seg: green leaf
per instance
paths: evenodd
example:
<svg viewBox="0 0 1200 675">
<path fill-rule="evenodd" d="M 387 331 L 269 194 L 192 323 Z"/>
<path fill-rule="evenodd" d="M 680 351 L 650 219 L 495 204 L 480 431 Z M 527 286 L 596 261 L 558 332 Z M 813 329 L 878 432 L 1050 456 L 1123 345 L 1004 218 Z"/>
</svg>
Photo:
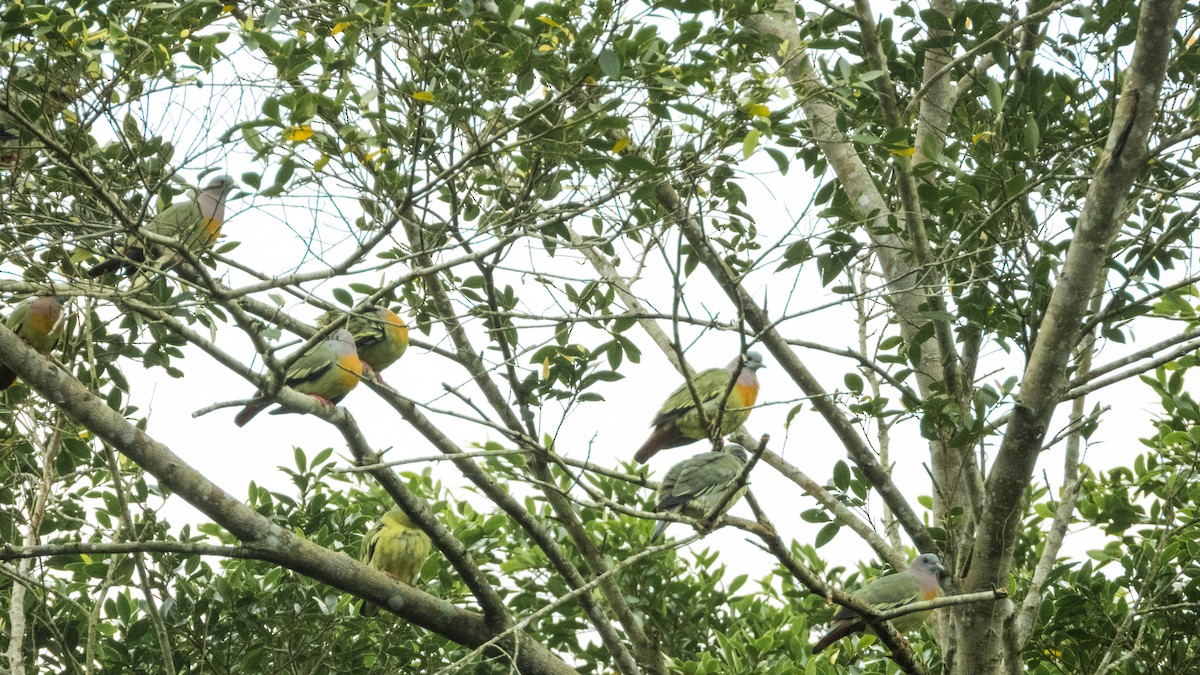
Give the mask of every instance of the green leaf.
<svg viewBox="0 0 1200 675">
<path fill-rule="evenodd" d="M 849 467 L 845 461 L 840 460 L 835 463 L 833 477 L 835 486 L 840 490 L 844 492 L 849 489 L 851 478 L 851 472 Z"/>
<path fill-rule="evenodd" d="M 616 53 L 611 49 L 606 48 L 600 52 L 598 59 L 598 64 L 603 74 L 610 79 L 617 79 L 620 74 L 620 59 Z"/>
<path fill-rule="evenodd" d="M 742 153 L 743 159 L 748 159 L 753 153 L 756 148 L 757 148 L 760 136 L 760 131 L 757 129 L 751 129 L 743 139 L 742 146 Z"/>
<path fill-rule="evenodd" d="M 1036 154 L 1037 149 L 1040 141 L 1040 132 L 1037 120 L 1031 113 L 1027 117 L 1024 129 L 1024 150 L 1031 155 Z"/>
<path fill-rule="evenodd" d="M 831 522 L 821 528 L 814 540 L 814 548 L 820 548 L 831 541 L 836 535 L 841 528 L 841 525 L 835 522 Z"/>
<path fill-rule="evenodd" d="M 856 395 L 862 396 L 864 388 L 864 383 L 862 378 L 857 373 L 849 372 L 844 375 L 844 382 L 848 390 Z"/>
</svg>

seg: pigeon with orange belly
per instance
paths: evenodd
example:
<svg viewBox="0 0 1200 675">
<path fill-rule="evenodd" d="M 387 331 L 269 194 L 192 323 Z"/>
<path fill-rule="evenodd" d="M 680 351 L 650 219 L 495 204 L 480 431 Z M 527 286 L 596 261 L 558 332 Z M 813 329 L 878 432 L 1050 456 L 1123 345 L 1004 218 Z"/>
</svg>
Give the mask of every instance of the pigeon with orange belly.
<svg viewBox="0 0 1200 675">
<path fill-rule="evenodd" d="M 351 315 L 347 322 L 346 327 L 353 335 L 358 355 L 364 366 L 364 376 L 373 377 L 378 383 L 383 384 L 381 372 L 397 361 L 405 352 L 409 343 L 409 330 L 404 320 L 393 311 L 384 307 L 378 307 L 368 311 Z M 329 312 L 318 319 L 318 325 L 323 326 L 327 325 L 337 317 L 337 313 Z"/>
<path fill-rule="evenodd" d="M 63 323 L 62 299 L 52 296 L 44 296 L 26 300 L 17 306 L 5 321 L 5 325 L 36 350 L 44 354 L 49 353 L 62 337 Z M 16 373 L 6 366 L 0 363 L 0 390 L 6 389 L 16 381 Z"/>
<path fill-rule="evenodd" d="M 310 395 L 329 408 L 340 401 L 357 385 L 362 374 L 362 364 L 357 354 L 352 334 L 347 329 L 338 329 L 328 339 L 312 348 L 295 362 L 287 371 L 284 384 L 300 393 Z M 239 412 L 234 421 L 241 428 L 260 412 L 272 404 L 274 400 L 265 396 L 259 396 L 252 400 Z M 282 406 L 270 414 L 283 414 L 297 412 Z"/>
<path fill-rule="evenodd" d="M 670 395 L 652 422 L 654 430 L 635 455 L 636 462 L 644 463 L 661 450 L 683 446 L 710 436 L 710 428 L 720 414 L 720 436 L 732 433 L 745 423 L 757 398 L 759 387 L 756 371 L 764 366 L 762 357 L 758 352 L 750 351 L 734 360 L 725 368 L 712 368 L 698 373 L 692 381 L 699 404 L 686 383 Z M 738 377 L 731 388 L 730 382 L 735 372 Z M 722 407 L 720 400 L 727 390 L 728 394 Z"/>
<path fill-rule="evenodd" d="M 231 176 L 218 176 L 189 200 L 173 203 L 154 216 L 144 229 L 154 234 L 175 239 L 182 248 L 194 255 L 199 255 L 209 250 L 218 239 L 225 217 L 225 202 L 237 184 Z M 130 237 L 117 255 L 100 263 L 88 270 L 88 275 L 93 278 L 123 269 L 125 275 L 130 276 L 137 267 L 147 261 L 147 250 L 150 246 L 136 237 Z M 162 269 L 167 269 L 182 259 L 176 251 L 168 251 L 163 257 Z"/>
</svg>

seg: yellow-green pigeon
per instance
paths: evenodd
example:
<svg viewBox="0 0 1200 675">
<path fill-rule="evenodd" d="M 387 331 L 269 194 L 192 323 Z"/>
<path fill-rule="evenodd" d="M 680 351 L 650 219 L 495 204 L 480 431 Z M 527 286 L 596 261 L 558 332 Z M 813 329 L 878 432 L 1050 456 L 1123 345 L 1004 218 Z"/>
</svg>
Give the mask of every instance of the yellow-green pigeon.
<svg viewBox="0 0 1200 675">
<path fill-rule="evenodd" d="M 353 337 L 349 331 L 343 328 L 334 332 L 324 341 L 311 348 L 290 367 L 285 376 L 284 384 L 299 392 L 314 397 L 321 403 L 331 409 L 357 385 L 362 374 L 362 365 L 357 355 Z M 260 395 L 249 402 L 235 417 L 235 425 L 242 427 L 261 411 L 272 404 L 272 399 Z M 282 406 L 270 414 L 284 414 L 296 411 Z"/>
<path fill-rule="evenodd" d="M 431 541 L 428 535 L 417 526 L 406 513 L 399 509 L 392 509 L 363 537 L 360 547 L 360 560 L 368 566 L 379 570 L 408 585 L 413 585 L 431 549 Z M 380 609 L 376 604 L 364 602 L 360 610 L 361 616 L 376 616 Z"/>
<path fill-rule="evenodd" d="M 759 387 L 756 371 L 764 366 L 761 354 L 751 351 L 733 360 L 726 368 L 714 368 L 701 371 L 692 381 L 709 426 L 715 421 L 720 408 L 719 399 L 729 389 L 721 419 L 720 432 L 722 436 L 733 432 L 745 423 L 757 398 Z M 709 429 L 703 424 L 691 391 L 686 383 L 670 395 L 652 422 L 654 430 L 634 456 L 637 462 L 644 463 L 661 450 L 686 445 L 709 436 Z M 729 384 L 734 372 L 739 373 L 732 389 Z"/>
<path fill-rule="evenodd" d="M 353 335 L 359 358 L 363 362 L 365 374 L 373 377 L 379 383 L 383 383 L 381 372 L 394 363 L 404 354 L 408 346 L 409 331 L 406 322 L 392 310 L 382 307 L 360 313 L 352 314 L 347 321 L 346 327 Z M 336 313 L 330 311 L 318 319 L 318 325 L 326 325 L 337 317 Z"/>
<path fill-rule="evenodd" d="M 916 602 L 935 599 L 941 595 L 939 580 L 944 571 L 937 554 L 927 553 L 917 557 L 906 571 L 882 577 L 866 584 L 852 595 L 879 611 L 897 608 Z M 829 632 L 817 642 L 812 651 L 815 655 L 851 633 L 871 629 L 856 611 L 843 606 L 832 617 L 833 626 Z M 908 613 L 891 620 L 892 625 L 901 633 L 917 628 L 928 618 L 930 611 Z"/>
<path fill-rule="evenodd" d="M 698 454 L 671 467 L 658 487 L 654 512 L 670 512 L 701 518 L 720 503 L 726 493 L 736 482 L 747 461 L 747 453 L 744 447 L 735 443 L 729 443 L 724 446 L 724 452 L 707 452 Z M 656 541 L 671 521 L 658 521 L 649 541 Z M 747 492 L 744 485 L 727 503 L 723 512 L 737 502 Z"/>
<path fill-rule="evenodd" d="M 62 335 L 64 322 L 64 314 L 62 310 L 62 303 L 66 299 L 52 296 L 42 296 L 25 300 L 15 308 L 5 321 L 5 325 L 36 350 L 44 354 L 48 353 L 55 347 Z M 0 363 L 0 390 L 6 389 L 15 382 L 16 373 L 6 366 Z"/>
<path fill-rule="evenodd" d="M 218 238 L 225 218 L 225 203 L 230 192 L 237 186 L 232 177 L 223 175 L 215 178 L 191 199 L 173 203 L 154 216 L 146 227 L 149 232 L 177 240 L 181 247 L 194 255 L 198 255 L 210 249 Z M 140 264 L 146 261 L 146 244 L 131 236 L 119 254 L 91 268 L 87 273 L 94 278 L 122 268 L 127 276 Z M 163 269 L 168 268 L 180 260 L 180 256 L 168 252 Z"/>
</svg>

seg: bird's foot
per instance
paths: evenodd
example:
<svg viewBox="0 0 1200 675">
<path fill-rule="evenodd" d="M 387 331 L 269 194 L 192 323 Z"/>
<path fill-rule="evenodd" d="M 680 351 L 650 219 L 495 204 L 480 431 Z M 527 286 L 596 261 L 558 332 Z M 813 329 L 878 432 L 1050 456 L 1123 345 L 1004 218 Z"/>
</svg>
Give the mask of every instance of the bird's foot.
<svg viewBox="0 0 1200 675">
<path fill-rule="evenodd" d="M 327 411 L 332 413 L 336 409 L 336 405 L 332 402 L 325 398 L 320 396 L 310 394 L 310 396 L 323 406 Z"/>
<path fill-rule="evenodd" d="M 365 378 L 369 378 L 374 379 L 375 382 L 380 385 L 384 384 L 384 381 L 380 372 L 373 369 L 373 368 L 363 360 L 362 365 L 362 376 Z"/>
</svg>

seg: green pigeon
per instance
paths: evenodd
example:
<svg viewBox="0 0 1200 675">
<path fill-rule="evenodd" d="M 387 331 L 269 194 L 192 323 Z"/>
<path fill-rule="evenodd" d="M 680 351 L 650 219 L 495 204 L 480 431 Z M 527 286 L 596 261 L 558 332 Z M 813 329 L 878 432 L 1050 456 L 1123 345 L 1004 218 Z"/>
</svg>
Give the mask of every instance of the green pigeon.
<svg viewBox="0 0 1200 675">
<path fill-rule="evenodd" d="M 237 186 L 232 177 L 223 175 L 215 178 L 191 199 L 173 203 L 154 216 L 146 227 L 147 231 L 177 240 L 183 248 L 194 255 L 198 255 L 210 249 L 218 238 L 225 216 L 225 202 L 230 192 Z M 146 261 L 145 244 L 131 236 L 119 254 L 91 268 L 87 273 L 94 278 L 123 268 L 127 277 L 137 266 Z M 170 267 L 181 259 L 177 254 L 168 254 L 164 269 Z"/>
<path fill-rule="evenodd" d="M 382 571 L 408 585 L 413 584 L 431 550 L 431 540 L 406 513 L 399 509 L 392 509 L 364 536 L 360 545 L 360 561 L 371 567 Z M 371 603 L 364 603 L 360 610 L 360 615 L 370 617 L 378 614 L 379 607 Z"/>
<path fill-rule="evenodd" d="M 705 418 L 711 426 L 720 408 L 718 400 L 729 388 L 719 434 L 723 437 L 741 427 L 746 421 L 757 398 L 759 387 L 756 371 L 764 366 L 760 353 L 750 351 L 734 360 L 725 368 L 711 368 L 698 373 L 692 380 L 697 395 L 703 407 Z M 644 463 L 661 450 L 685 445 L 709 437 L 709 429 L 703 424 L 691 391 L 686 383 L 670 395 L 651 423 L 655 429 L 634 456 L 637 462 Z M 731 389 L 729 384 L 734 372 L 738 372 L 737 380 Z"/>
<path fill-rule="evenodd" d="M 55 347 L 62 335 L 64 322 L 64 313 L 61 305 L 67 299 L 50 296 L 42 296 L 35 298 L 27 299 L 15 308 L 5 321 L 5 325 L 36 350 L 44 354 L 48 353 Z M 6 389 L 16 381 L 16 373 L 4 364 L 0 364 L 0 390 Z"/>
<path fill-rule="evenodd" d="M 935 599 L 941 595 L 939 579 L 944 570 L 937 555 L 928 552 L 917 557 L 906 571 L 880 578 L 866 584 L 852 595 L 879 611 L 897 608 L 916 602 Z M 833 626 L 829 632 L 817 642 L 812 651 L 815 656 L 835 642 L 855 632 L 870 629 L 857 612 L 843 606 L 832 617 Z M 892 625 L 901 633 L 917 628 L 925 622 L 931 611 L 908 613 L 891 620 Z"/>
<path fill-rule="evenodd" d="M 671 467 L 658 487 L 657 498 L 653 511 L 677 513 L 697 518 L 701 518 L 718 505 L 731 486 L 735 484 L 748 459 L 745 447 L 735 443 L 727 443 L 723 452 L 707 452 L 698 454 Z M 651 543 L 657 540 L 671 521 L 658 521 L 650 539 Z M 747 492 L 745 485 L 726 503 L 725 512 Z"/>
<path fill-rule="evenodd" d="M 357 355 L 352 334 L 344 328 L 333 332 L 326 340 L 315 346 L 297 360 L 286 372 L 284 384 L 300 393 L 310 395 L 329 408 L 340 401 L 357 385 L 362 374 L 362 364 Z M 272 404 L 272 400 L 264 396 L 258 396 L 249 402 L 235 417 L 235 424 L 241 428 L 264 409 Z M 287 414 L 295 411 L 281 406 L 270 414 Z"/>
<path fill-rule="evenodd" d="M 382 307 L 377 307 L 370 311 L 352 314 L 347 321 L 346 327 L 353 335 L 358 354 L 364 366 L 364 373 L 373 377 L 379 384 L 384 383 L 380 372 L 394 363 L 404 354 L 408 346 L 409 331 L 406 322 L 392 310 Z M 336 318 L 336 313 L 330 312 L 318 318 L 318 325 L 325 326 Z"/>
</svg>

